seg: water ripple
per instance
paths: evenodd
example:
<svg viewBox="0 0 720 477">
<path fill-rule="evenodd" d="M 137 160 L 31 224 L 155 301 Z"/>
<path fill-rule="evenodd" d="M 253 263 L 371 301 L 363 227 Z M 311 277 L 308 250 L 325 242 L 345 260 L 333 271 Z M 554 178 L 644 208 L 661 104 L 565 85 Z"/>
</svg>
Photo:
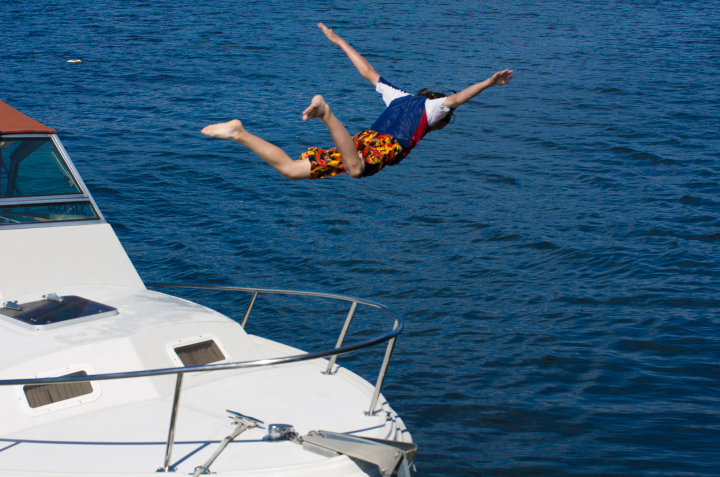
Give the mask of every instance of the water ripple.
<svg viewBox="0 0 720 477">
<path fill-rule="evenodd" d="M 719 92 L 718 2 L 494 2 L 384 3 L 380 16 L 374 3 L 355 4 L 248 2 L 241 7 L 215 2 L 177 2 L 170 8 L 152 3 L 5 1 L 0 6 L 3 21 L 0 77 L 3 100 L 56 129 L 96 199 L 144 279 L 324 290 L 379 299 L 402 312 L 406 321 L 384 392 L 420 444 L 420 475 L 592 475 L 717 476 L 720 435 L 717 311 L 720 306 Z M 319 19 L 341 30 L 387 79 L 409 88 L 459 89 L 507 66 L 516 69 L 516 80 L 507 87 L 489 90 L 458 110 L 454 125 L 428 137 L 403 163 L 369 179 L 289 183 L 241 147 L 202 137 L 198 132 L 207 123 L 239 117 L 248 129 L 298 156 L 307 146 L 330 146 L 331 138 L 319 123 L 302 123 L 299 114 L 313 95 L 321 91 L 350 130 L 367 127 L 384 108 L 378 97 L 313 26 Z M 258 304 L 257 331 L 304 348 L 330 342 L 337 329 L 317 327 L 318 310 L 313 306 L 273 300 Z M 187 295 L 236 318 L 243 314 L 246 300 Z M 343 356 L 340 361 L 371 380 L 378 370 L 376 355 Z M 356 336 L 369 336 L 382 326 L 371 318 Z M 78 66 L 65 63 L 75 53 L 84 61 Z M 341 321 L 346 309 L 324 313 Z"/>
</svg>

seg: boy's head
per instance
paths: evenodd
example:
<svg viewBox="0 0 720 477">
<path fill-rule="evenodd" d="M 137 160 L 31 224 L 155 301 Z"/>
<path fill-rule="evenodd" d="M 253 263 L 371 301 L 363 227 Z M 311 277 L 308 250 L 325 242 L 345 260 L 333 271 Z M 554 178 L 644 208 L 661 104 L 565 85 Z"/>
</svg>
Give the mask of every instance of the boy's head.
<svg viewBox="0 0 720 477">
<path fill-rule="evenodd" d="M 444 92 L 433 92 L 425 88 L 416 93 L 416 96 L 420 96 L 424 97 L 428 99 L 436 99 L 446 97 L 448 96 L 444 93 L 450 92 L 453 94 L 457 93 L 451 90 Z M 454 109 L 451 109 L 449 113 L 436 124 L 429 129 L 431 131 L 436 130 L 440 130 L 449 124 L 454 121 Z"/>
</svg>

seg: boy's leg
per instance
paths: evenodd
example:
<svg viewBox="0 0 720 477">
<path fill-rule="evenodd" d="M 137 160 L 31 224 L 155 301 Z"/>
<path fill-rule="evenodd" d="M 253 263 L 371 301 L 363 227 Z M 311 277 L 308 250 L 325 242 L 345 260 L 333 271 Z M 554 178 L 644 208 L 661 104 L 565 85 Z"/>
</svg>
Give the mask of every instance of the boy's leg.
<svg viewBox="0 0 720 477">
<path fill-rule="evenodd" d="M 280 148 L 246 131 L 239 120 L 235 119 L 229 122 L 216 124 L 205 127 L 201 133 L 218 138 L 232 140 L 247 147 L 284 176 L 291 180 L 310 179 L 311 168 L 309 160 L 293 160 Z M 342 124 L 333 114 L 321 95 L 317 95 L 313 99 L 310 106 L 303 113 L 303 120 L 314 118 L 319 118 L 325 123 L 337 148 L 342 156 L 345 171 L 353 178 L 362 177 L 365 166 L 362 156 L 357 150 L 353 139 Z"/>
<path fill-rule="evenodd" d="M 280 148 L 246 131 L 239 120 L 236 119 L 231 121 L 207 126 L 200 132 L 206 135 L 218 138 L 231 140 L 247 147 L 284 176 L 290 180 L 309 179 L 311 169 L 309 160 L 293 160 Z"/>
<path fill-rule="evenodd" d="M 314 118 L 318 118 L 322 120 L 328 128 L 332 138 L 342 157 L 345 171 L 353 178 L 361 178 L 365 168 L 365 163 L 361 155 L 357 150 L 353 139 L 339 120 L 333 114 L 321 95 L 316 95 L 313 99 L 310 106 L 303 112 L 303 120 Z"/>
</svg>

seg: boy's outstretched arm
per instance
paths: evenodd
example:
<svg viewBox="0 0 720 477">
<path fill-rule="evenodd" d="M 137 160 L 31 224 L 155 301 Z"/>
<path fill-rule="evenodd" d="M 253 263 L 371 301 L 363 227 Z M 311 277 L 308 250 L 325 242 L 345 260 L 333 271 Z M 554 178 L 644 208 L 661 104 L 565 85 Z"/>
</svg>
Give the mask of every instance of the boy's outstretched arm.
<svg viewBox="0 0 720 477">
<path fill-rule="evenodd" d="M 365 58 L 364 58 L 343 39 L 336 34 L 322 23 L 318 23 L 318 26 L 332 43 L 340 47 L 346 54 L 361 75 L 375 86 L 376 86 L 380 76 Z"/>
<path fill-rule="evenodd" d="M 454 109 L 470 100 L 489 87 L 494 86 L 504 85 L 513 79 L 512 74 L 514 70 L 505 69 L 505 70 L 497 72 L 491 77 L 481 82 L 471 86 L 458 93 L 453 94 L 445 99 L 443 106 Z"/>
</svg>

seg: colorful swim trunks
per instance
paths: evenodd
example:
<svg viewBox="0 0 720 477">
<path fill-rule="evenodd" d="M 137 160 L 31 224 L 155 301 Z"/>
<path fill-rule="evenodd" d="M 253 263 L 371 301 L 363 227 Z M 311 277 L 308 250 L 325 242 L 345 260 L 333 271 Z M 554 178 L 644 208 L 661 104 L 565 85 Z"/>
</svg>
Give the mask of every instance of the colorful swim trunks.
<svg viewBox="0 0 720 477">
<path fill-rule="evenodd" d="M 385 167 L 396 164 L 404 157 L 401 153 L 402 149 L 396 139 L 391 136 L 370 130 L 364 130 L 353 137 L 357 150 L 363 155 L 365 166 L 362 178 L 373 175 Z M 309 159 L 311 166 L 311 179 L 318 179 L 337 175 L 345 173 L 341 153 L 335 148 L 325 150 L 312 147 L 301 155 L 300 159 Z"/>
</svg>

